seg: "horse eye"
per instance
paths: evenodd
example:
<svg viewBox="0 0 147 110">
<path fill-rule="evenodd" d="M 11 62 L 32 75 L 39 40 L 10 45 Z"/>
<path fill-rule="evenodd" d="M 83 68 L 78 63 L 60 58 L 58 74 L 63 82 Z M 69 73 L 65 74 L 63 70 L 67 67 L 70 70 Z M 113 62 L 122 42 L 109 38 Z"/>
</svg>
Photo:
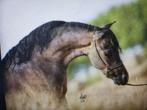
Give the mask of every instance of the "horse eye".
<svg viewBox="0 0 147 110">
<path fill-rule="evenodd" d="M 105 55 L 107 56 L 111 56 L 113 51 L 112 49 L 107 49 L 105 50 L 104 51 Z"/>
</svg>

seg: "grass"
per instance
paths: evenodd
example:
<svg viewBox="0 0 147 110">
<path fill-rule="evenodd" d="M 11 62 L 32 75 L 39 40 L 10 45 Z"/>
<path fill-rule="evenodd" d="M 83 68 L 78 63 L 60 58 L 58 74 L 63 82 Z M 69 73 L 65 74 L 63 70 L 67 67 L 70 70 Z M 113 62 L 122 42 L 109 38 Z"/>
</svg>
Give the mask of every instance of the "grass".
<svg viewBox="0 0 147 110">
<path fill-rule="evenodd" d="M 104 78 L 104 79 L 99 81 L 94 84 L 91 84 L 96 81 L 97 78 L 92 78 L 87 81 L 87 85 L 90 85 L 85 88 L 86 89 L 81 90 L 76 93 L 72 93 L 71 95 L 68 91 L 67 98 L 70 110 L 147 110 L 147 86 L 138 87 L 124 86 L 120 86 L 114 85 L 112 81 L 110 79 Z M 139 83 L 147 83 L 147 60 L 143 60 L 145 61 L 139 65 L 138 65 L 133 69 L 129 70 L 130 76 L 130 82 Z M 81 103 L 80 98 L 81 93 L 87 95 L 85 102 Z"/>
</svg>

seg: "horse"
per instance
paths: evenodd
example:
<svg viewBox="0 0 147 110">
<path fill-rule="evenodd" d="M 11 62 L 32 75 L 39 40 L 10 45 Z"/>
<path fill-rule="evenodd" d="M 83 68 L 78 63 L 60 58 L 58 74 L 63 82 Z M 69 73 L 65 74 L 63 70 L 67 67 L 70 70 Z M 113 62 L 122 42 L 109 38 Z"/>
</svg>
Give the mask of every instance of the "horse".
<svg viewBox="0 0 147 110">
<path fill-rule="evenodd" d="M 81 56 L 87 56 L 90 60 L 93 66 L 102 71 L 106 77 L 112 79 L 115 84 L 121 85 L 125 85 L 128 81 L 129 76 L 127 71 L 121 59 L 119 54 L 121 50 L 119 43 L 115 35 L 110 28 L 114 22 L 106 24 L 102 27 L 92 25 L 78 22 L 52 21 L 40 26 L 34 30 L 20 41 L 19 43 L 10 50 L 2 60 L 2 70 L 1 76 L 3 87 L 1 87 L 1 90 L 5 96 L 5 103 L 7 110 L 47 110 L 68 109 L 66 97 L 67 87 L 67 81 L 66 70 L 70 62 L 75 58 Z"/>
</svg>

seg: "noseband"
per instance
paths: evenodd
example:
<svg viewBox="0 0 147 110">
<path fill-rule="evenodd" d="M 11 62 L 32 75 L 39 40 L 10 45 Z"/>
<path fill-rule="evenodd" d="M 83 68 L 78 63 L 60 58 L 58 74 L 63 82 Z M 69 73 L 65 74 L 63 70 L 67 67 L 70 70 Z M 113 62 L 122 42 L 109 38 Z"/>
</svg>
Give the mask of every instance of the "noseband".
<svg viewBox="0 0 147 110">
<path fill-rule="evenodd" d="M 107 65 L 101 56 L 99 51 L 97 47 L 97 43 L 95 39 L 94 42 L 94 44 L 97 54 L 98 55 L 100 59 L 106 67 L 107 69 L 107 74 L 111 73 L 111 71 L 112 71 L 123 66 L 123 64 L 122 63 L 112 66 Z"/>
</svg>

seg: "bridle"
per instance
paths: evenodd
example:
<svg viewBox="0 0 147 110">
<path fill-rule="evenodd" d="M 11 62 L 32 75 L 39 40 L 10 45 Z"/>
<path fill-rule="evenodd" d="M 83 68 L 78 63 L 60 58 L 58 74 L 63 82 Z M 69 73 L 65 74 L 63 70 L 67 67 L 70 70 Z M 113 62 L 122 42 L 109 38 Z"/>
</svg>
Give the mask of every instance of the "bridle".
<svg viewBox="0 0 147 110">
<path fill-rule="evenodd" d="M 93 40 L 94 42 L 94 46 L 98 56 L 105 66 L 106 66 L 107 70 L 107 75 L 111 74 L 112 76 L 111 71 L 112 71 L 123 66 L 123 64 L 121 63 L 114 66 L 111 66 L 107 65 L 101 56 L 99 51 L 97 47 L 97 43 L 95 39 Z M 134 84 L 128 83 L 125 85 L 132 86 L 147 86 L 147 84 Z"/>
<path fill-rule="evenodd" d="M 98 56 L 104 65 L 106 66 L 107 70 L 107 74 L 111 73 L 111 71 L 112 71 L 123 66 L 123 64 L 122 63 L 116 64 L 118 65 L 111 66 L 107 65 L 101 56 L 99 51 L 97 47 L 97 43 L 95 39 L 94 41 L 94 46 Z"/>
</svg>

